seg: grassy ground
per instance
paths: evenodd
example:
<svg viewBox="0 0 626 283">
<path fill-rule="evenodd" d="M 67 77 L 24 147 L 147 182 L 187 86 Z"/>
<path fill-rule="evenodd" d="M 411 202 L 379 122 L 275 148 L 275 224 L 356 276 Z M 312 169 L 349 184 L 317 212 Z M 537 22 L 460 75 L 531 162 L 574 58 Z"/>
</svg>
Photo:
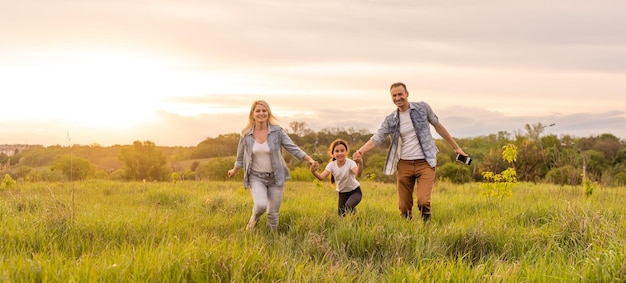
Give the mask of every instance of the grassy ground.
<svg viewBox="0 0 626 283">
<path fill-rule="evenodd" d="M 477 184 L 456 185 L 438 182 L 433 196 L 433 221 L 429 224 L 401 219 L 398 212 L 395 185 L 365 182 L 362 186 L 364 197 L 357 214 L 343 218 L 336 216 L 336 193 L 325 183 L 287 181 L 278 233 L 268 232 L 264 217 L 254 231 L 244 229 L 252 207 L 251 197 L 239 182 L 212 182 L 146 183 L 134 182 L 89 181 L 70 183 L 21 183 L 18 189 L 0 190 L 0 282 L 147 282 L 248 282 L 252 281 L 317 282 L 626 282 L 626 207 L 622 204 L 626 196 L 625 188 L 597 188 L 591 196 L 584 196 L 582 188 L 523 183 L 516 186 L 511 197 L 500 200 L 488 200 L 481 196 Z"/>
</svg>

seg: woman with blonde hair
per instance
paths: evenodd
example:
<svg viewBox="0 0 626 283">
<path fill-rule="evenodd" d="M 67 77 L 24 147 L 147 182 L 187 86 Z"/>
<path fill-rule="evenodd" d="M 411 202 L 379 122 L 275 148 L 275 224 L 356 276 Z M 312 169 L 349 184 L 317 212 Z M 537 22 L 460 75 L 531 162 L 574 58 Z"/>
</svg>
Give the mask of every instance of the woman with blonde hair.
<svg viewBox="0 0 626 283">
<path fill-rule="evenodd" d="M 284 182 L 291 177 L 282 154 L 283 148 L 299 160 L 306 160 L 310 166 L 314 166 L 318 163 L 308 155 L 295 144 L 283 129 L 277 124 L 277 120 L 272 113 L 268 103 L 262 100 L 253 101 L 249 114 L 248 124 L 244 127 L 238 144 L 237 157 L 233 168 L 228 171 L 228 176 L 233 177 L 240 168 L 244 168 L 244 188 L 250 189 L 254 204 L 251 217 L 245 229 L 253 229 L 263 214 L 267 212 L 267 226 L 273 231 L 278 230 L 279 218 L 278 213 L 282 201 Z"/>
</svg>

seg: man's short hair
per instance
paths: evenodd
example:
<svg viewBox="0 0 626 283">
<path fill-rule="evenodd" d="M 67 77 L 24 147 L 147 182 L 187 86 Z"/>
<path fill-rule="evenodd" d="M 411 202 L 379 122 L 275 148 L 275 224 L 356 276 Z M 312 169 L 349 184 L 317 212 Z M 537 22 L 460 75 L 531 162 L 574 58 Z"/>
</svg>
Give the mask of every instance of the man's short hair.
<svg viewBox="0 0 626 283">
<path fill-rule="evenodd" d="M 397 83 L 393 83 L 390 88 L 390 90 L 395 87 L 402 86 L 405 90 L 406 92 L 407 90 L 407 89 L 406 85 L 402 82 L 395 82 Z"/>
</svg>

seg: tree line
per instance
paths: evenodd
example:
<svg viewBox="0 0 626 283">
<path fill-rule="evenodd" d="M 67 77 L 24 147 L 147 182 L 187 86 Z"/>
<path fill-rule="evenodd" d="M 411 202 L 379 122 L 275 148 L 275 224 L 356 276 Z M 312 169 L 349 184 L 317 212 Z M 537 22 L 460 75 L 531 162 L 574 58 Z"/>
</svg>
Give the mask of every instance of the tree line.
<svg viewBox="0 0 626 283">
<path fill-rule="evenodd" d="M 163 181 L 196 180 L 225 180 L 227 170 L 233 167 L 240 133 L 229 133 L 206 139 L 192 147 L 162 147 L 150 141 L 135 141 L 130 145 L 117 145 L 105 147 L 96 144 L 84 145 L 37 147 L 19 152 L 11 156 L 0 154 L 0 173 L 9 175 L 16 180 L 29 181 L 53 181 L 95 179 Z M 539 124 L 525 124 L 525 129 L 512 134 L 504 131 L 482 136 L 456 139 L 458 144 L 474 159 L 470 166 L 455 162 L 455 152 L 441 139 L 435 139 L 439 148 L 437 176 L 455 183 L 482 181 L 482 172 L 501 172 L 510 165 L 502 159 L 503 148 L 507 145 L 515 145 L 518 150 L 518 158 L 512 165 L 517 173 L 518 180 L 530 182 L 545 182 L 566 185 L 577 185 L 588 179 L 606 186 L 626 186 L 626 142 L 609 133 L 585 137 L 542 135 L 546 125 Z M 294 142 L 324 166 L 329 159 L 328 147 L 332 141 L 338 138 L 346 140 L 353 151 L 373 136 L 367 129 L 344 128 L 327 128 L 317 131 L 310 130 L 305 122 L 292 122 L 285 128 Z M 381 173 L 389 145 L 387 141 L 364 156 L 363 178 L 383 182 L 394 182 L 395 178 Z M 284 154 L 294 180 L 314 180 L 303 162 L 298 161 L 288 154 Z"/>
</svg>

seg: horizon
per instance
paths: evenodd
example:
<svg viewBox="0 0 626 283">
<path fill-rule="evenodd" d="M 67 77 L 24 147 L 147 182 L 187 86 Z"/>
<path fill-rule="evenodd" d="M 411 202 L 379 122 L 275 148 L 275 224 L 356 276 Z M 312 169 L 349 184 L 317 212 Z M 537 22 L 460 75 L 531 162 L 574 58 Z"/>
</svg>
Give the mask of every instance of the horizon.
<svg viewBox="0 0 626 283">
<path fill-rule="evenodd" d="M 157 143 L 152 140 L 132 139 L 125 143 L 104 144 L 96 141 L 87 144 L 75 143 L 71 142 L 71 136 L 64 144 L 60 143 L 54 144 L 28 143 L 2 143 L 0 140 L 0 146 L 20 146 L 24 145 L 29 146 L 41 146 L 45 147 L 60 146 L 93 146 L 95 145 L 104 147 L 123 146 L 131 145 L 136 141 L 142 142 L 147 141 L 154 142 L 157 147 L 195 147 L 202 142 L 210 138 L 216 138 L 221 135 L 236 134 L 240 134 L 240 131 L 236 132 L 220 133 L 214 135 L 208 136 L 191 145 L 183 145 L 171 144 L 165 145 Z M 540 137 L 553 135 L 560 139 L 566 136 L 578 139 L 579 138 L 584 138 L 597 137 L 604 134 L 610 134 L 615 136 L 621 141 L 626 142 L 626 138 L 610 132 L 606 132 L 591 134 L 585 136 L 563 133 L 558 134 L 554 131 L 550 131 L 550 127 L 555 127 L 556 123 L 544 125 L 544 129 L 540 136 Z M 472 136 L 455 137 L 455 139 L 471 139 L 483 137 L 491 135 L 496 135 L 501 131 L 495 131 L 495 132 Z M 523 134 L 527 134 L 526 130 L 521 127 L 513 131 L 503 131 L 511 135 L 510 138 L 513 139 L 517 133 Z M 442 139 L 434 130 L 431 125 L 431 131 L 434 139 Z M 291 129 L 287 126 L 280 124 L 280 126 L 287 130 L 288 133 L 292 133 Z M 325 129 L 317 129 L 319 130 L 310 129 L 314 132 L 319 132 Z M 348 130 L 350 127 L 344 128 L 336 128 L 340 130 Z M 372 131 L 368 130 L 368 134 L 374 134 L 376 130 Z M 357 130 L 361 130 L 365 128 L 353 128 Z"/>
</svg>

